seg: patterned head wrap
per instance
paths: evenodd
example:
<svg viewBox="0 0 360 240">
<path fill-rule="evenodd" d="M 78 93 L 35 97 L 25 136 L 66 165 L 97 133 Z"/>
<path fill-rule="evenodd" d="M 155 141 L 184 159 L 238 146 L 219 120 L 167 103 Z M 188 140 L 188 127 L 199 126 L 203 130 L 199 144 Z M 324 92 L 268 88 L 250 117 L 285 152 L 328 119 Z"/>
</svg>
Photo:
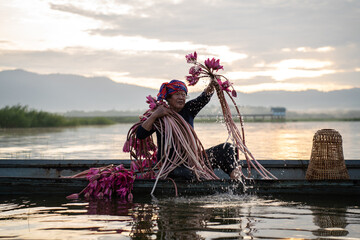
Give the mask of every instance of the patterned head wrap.
<svg viewBox="0 0 360 240">
<path fill-rule="evenodd" d="M 171 80 L 173 81 L 163 83 L 160 88 L 159 92 L 157 96 L 157 100 L 164 100 L 168 97 L 167 96 L 175 93 L 179 91 L 185 91 L 186 95 L 187 93 L 187 88 L 184 82 L 177 80 Z"/>
</svg>

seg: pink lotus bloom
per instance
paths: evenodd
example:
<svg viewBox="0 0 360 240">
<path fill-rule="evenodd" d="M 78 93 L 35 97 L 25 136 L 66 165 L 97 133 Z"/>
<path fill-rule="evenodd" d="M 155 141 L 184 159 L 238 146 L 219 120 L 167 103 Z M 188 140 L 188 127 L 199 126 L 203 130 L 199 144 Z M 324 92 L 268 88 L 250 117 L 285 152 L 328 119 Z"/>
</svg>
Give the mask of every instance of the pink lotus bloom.
<svg viewBox="0 0 360 240">
<path fill-rule="evenodd" d="M 129 193 L 128 196 L 128 201 L 131 202 L 132 202 L 133 198 L 133 194 L 131 193 Z"/>
<path fill-rule="evenodd" d="M 192 76 L 192 75 L 190 76 L 186 76 L 186 80 L 189 82 L 189 86 L 193 86 L 194 85 L 198 82 L 200 78 L 196 76 Z"/>
<path fill-rule="evenodd" d="M 135 178 L 134 173 L 135 172 L 125 169 L 123 165 L 119 165 L 117 166 L 112 166 L 105 169 L 100 170 L 96 168 L 91 168 L 87 175 L 87 179 L 90 181 L 88 185 L 82 192 L 86 198 L 94 197 L 98 199 L 111 198 L 115 190 L 123 200 L 131 191 L 133 187 L 133 183 Z M 67 199 L 78 199 L 81 193 L 79 194 L 73 194 L 68 196 Z"/>
<path fill-rule="evenodd" d="M 140 169 L 139 168 L 139 167 L 135 161 L 132 161 L 131 164 L 131 170 L 134 170 L 132 171 L 136 170 L 135 171 Z"/>
<path fill-rule="evenodd" d="M 117 191 L 118 196 L 122 197 L 123 198 L 126 196 L 127 190 L 126 188 L 122 187 L 120 187 Z"/>
<path fill-rule="evenodd" d="M 185 56 L 187 61 L 187 63 L 196 63 L 197 59 L 197 55 L 196 50 L 193 54 L 191 53 Z"/>
<path fill-rule="evenodd" d="M 90 178 L 96 175 L 100 172 L 100 170 L 96 168 L 91 168 L 89 172 L 87 174 L 88 181 L 89 179 Z"/>
<path fill-rule="evenodd" d="M 99 192 L 96 197 L 98 198 L 96 199 L 103 199 L 104 195 L 103 192 Z"/>
<path fill-rule="evenodd" d="M 90 198 L 90 192 L 86 192 L 84 196 L 86 199 Z"/>
<path fill-rule="evenodd" d="M 230 92 L 229 88 L 231 85 L 231 83 L 227 80 L 224 82 L 222 82 L 220 78 L 217 78 L 217 82 L 218 82 L 222 90 L 225 91 Z"/>
<path fill-rule="evenodd" d="M 154 163 L 154 165 L 157 161 L 157 151 L 154 151 L 154 152 L 151 158 L 152 163 Z"/>
<path fill-rule="evenodd" d="M 66 197 L 66 199 L 70 200 L 74 200 L 79 199 L 79 194 L 75 193 L 76 194 L 72 194 Z"/>
<path fill-rule="evenodd" d="M 221 86 L 222 86 L 223 90 L 230 92 L 229 88 L 231 85 L 231 83 L 227 80 L 224 82 L 223 82 Z"/>
<path fill-rule="evenodd" d="M 157 105 L 156 102 L 155 98 L 154 98 L 150 95 L 146 97 L 147 101 L 145 102 L 149 104 L 149 108 L 152 109 L 156 108 Z"/>
<path fill-rule="evenodd" d="M 129 141 L 126 141 L 124 144 L 123 148 L 123 152 L 130 152 L 130 145 Z"/>
<path fill-rule="evenodd" d="M 104 194 L 105 195 L 110 195 L 108 194 L 112 191 L 111 190 L 109 187 L 105 189 Z"/>
<path fill-rule="evenodd" d="M 237 93 L 234 88 L 231 93 L 233 97 L 237 97 Z"/>
<path fill-rule="evenodd" d="M 97 174 L 93 175 L 89 176 L 91 175 L 87 175 L 88 180 L 91 182 L 95 181 L 96 182 L 95 180 L 99 179 L 101 177 L 100 174 Z"/>
<path fill-rule="evenodd" d="M 223 66 L 220 65 L 220 59 L 216 60 L 214 59 L 216 58 L 212 58 L 210 61 L 209 57 L 206 61 L 205 59 L 205 66 L 211 70 L 215 70 L 218 71 L 219 69 L 223 69 Z"/>
<path fill-rule="evenodd" d="M 203 70 L 198 66 L 192 66 L 189 70 L 189 74 L 191 74 L 193 76 L 199 76 L 201 74 L 201 70 Z"/>
</svg>

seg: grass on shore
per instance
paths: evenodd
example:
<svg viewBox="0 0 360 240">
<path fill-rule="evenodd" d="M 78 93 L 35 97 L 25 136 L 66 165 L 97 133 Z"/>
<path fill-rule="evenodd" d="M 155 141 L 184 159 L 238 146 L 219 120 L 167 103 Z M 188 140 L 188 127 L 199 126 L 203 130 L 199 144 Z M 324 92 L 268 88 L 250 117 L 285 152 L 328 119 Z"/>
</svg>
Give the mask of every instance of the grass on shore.
<svg viewBox="0 0 360 240">
<path fill-rule="evenodd" d="M 1 109 L 0 110 L 0 128 L 22 128 L 45 127 L 68 127 L 90 125 L 109 125 L 117 123 L 135 123 L 139 121 L 139 117 L 137 116 L 100 117 L 65 117 L 61 115 L 42 111 L 31 110 L 26 106 L 16 105 L 14 106 L 7 106 Z M 243 122 L 293 122 L 316 121 L 360 121 L 360 118 L 291 118 L 269 119 L 271 118 L 261 119 L 245 118 Z M 217 118 L 195 118 L 195 121 L 205 123 L 222 122 L 221 117 Z M 239 118 L 234 118 L 234 122 L 239 122 Z"/>
<path fill-rule="evenodd" d="M 17 105 L 13 106 L 7 106 L 1 109 L 0 110 L 0 128 L 22 128 L 45 127 L 65 127 L 87 125 L 108 125 L 116 123 L 116 122 L 112 120 L 105 117 L 93 117 L 71 118 L 67 118 L 58 114 L 51 113 L 42 111 L 31 110 L 26 106 Z"/>
<path fill-rule="evenodd" d="M 352 121 L 360 121 L 360 118 L 272 118 L 274 119 L 268 118 L 263 118 L 265 119 L 259 118 L 254 119 L 252 118 L 244 118 L 243 121 L 253 123 L 253 122 L 258 123 L 263 123 L 270 122 L 274 123 L 285 122 L 323 122 Z M 195 118 L 194 122 L 207 123 L 222 122 L 224 118 L 203 118 L 197 119 Z M 236 116 L 235 118 L 233 118 L 234 122 L 240 122 L 240 121 Z"/>
</svg>

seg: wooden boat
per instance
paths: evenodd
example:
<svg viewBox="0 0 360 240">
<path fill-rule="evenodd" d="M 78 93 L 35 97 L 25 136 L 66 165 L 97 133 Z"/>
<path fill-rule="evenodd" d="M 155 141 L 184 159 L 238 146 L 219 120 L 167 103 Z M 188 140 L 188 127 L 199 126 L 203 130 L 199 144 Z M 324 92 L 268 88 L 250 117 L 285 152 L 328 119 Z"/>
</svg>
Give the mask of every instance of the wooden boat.
<svg viewBox="0 0 360 240">
<path fill-rule="evenodd" d="M 245 187 L 241 182 L 228 179 L 226 175 L 220 171 L 215 172 L 224 180 L 200 181 L 192 181 L 176 180 L 176 187 L 179 195 L 190 195 L 211 194 L 231 191 L 235 193 L 264 194 L 306 194 L 327 195 L 331 194 L 342 195 L 360 195 L 360 160 L 346 160 L 346 165 L 349 173 L 350 179 L 346 180 L 316 180 L 308 181 L 304 179 L 309 160 L 261 160 L 261 164 L 278 178 L 277 180 L 264 180 L 254 171 L 252 180 L 246 180 Z M 70 176 L 92 167 L 100 167 L 112 164 L 117 165 L 122 164 L 129 169 L 130 160 L 54 160 L 44 159 L 40 160 L 20 159 L 4 159 L 0 161 L 0 194 L 19 194 L 23 195 L 30 194 L 50 194 L 67 195 L 80 192 L 89 182 L 85 179 L 81 179 L 61 178 L 64 176 Z M 133 195 L 139 194 L 143 195 L 150 194 L 154 184 L 154 180 L 141 180 L 137 179 L 134 184 Z M 160 180 L 153 195 L 158 196 L 165 194 L 168 196 L 175 193 L 175 186 L 173 182 L 169 180 Z"/>
</svg>

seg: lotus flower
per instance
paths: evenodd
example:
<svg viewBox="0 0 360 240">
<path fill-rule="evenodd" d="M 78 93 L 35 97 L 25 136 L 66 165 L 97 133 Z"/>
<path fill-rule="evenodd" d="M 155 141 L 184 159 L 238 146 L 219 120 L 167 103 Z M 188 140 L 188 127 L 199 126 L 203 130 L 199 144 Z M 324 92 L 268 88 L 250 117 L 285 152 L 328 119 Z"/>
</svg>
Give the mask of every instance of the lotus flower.
<svg viewBox="0 0 360 240">
<path fill-rule="evenodd" d="M 222 85 L 223 90 L 230 92 L 229 88 L 231 85 L 231 83 L 227 80 L 223 82 Z"/>
<path fill-rule="evenodd" d="M 201 73 L 201 67 L 197 66 L 192 66 L 189 70 L 189 74 L 191 74 L 193 76 L 199 76 Z"/>
<path fill-rule="evenodd" d="M 129 141 L 126 141 L 124 144 L 123 148 L 123 152 L 130 152 L 130 145 Z"/>
<path fill-rule="evenodd" d="M 229 88 L 231 85 L 231 83 L 227 80 L 223 82 L 222 82 L 220 78 L 217 78 L 217 82 L 218 82 L 220 86 L 223 91 L 231 92 L 229 89 Z"/>
<path fill-rule="evenodd" d="M 189 86 L 193 86 L 194 85 L 198 82 L 200 78 L 196 76 L 192 76 L 192 75 L 190 76 L 186 76 L 186 80 L 189 82 Z"/>
<path fill-rule="evenodd" d="M 103 199 L 104 196 L 103 192 L 99 192 L 96 197 L 99 199 Z"/>
<path fill-rule="evenodd" d="M 75 200 L 79 198 L 79 194 L 77 193 L 73 193 L 75 194 L 72 194 L 66 197 L 66 199 L 71 200 Z"/>
<path fill-rule="evenodd" d="M 133 161 L 132 161 L 130 165 L 131 166 L 131 170 L 135 171 L 138 170 L 139 170 L 139 165 L 138 167 L 137 162 Z"/>
<path fill-rule="evenodd" d="M 134 173 L 135 172 L 125 169 L 123 165 L 115 166 L 111 165 L 104 168 L 91 168 L 88 172 L 86 177 L 89 181 L 88 185 L 81 193 L 69 195 L 66 199 L 78 199 L 82 192 L 86 198 L 94 197 L 98 199 L 111 198 L 113 193 L 117 192 L 118 194 L 123 200 L 126 199 L 127 195 L 130 194 L 133 187 L 133 183 L 135 178 Z"/>
<path fill-rule="evenodd" d="M 218 82 L 220 86 L 223 91 L 231 92 L 231 94 L 234 97 L 238 96 L 234 88 L 232 91 L 230 89 L 231 86 L 233 88 L 231 83 L 224 77 L 227 80 L 223 82 L 221 80 L 222 75 L 220 75 L 214 74 L 214 71 L 218 72 L 217 71 L 224 68 L 220 64 L 220 59 L 216 59 L 214 58 L 205 60 L 204 65 L 201 64 L 197 62 L 197 55 L 195 51 L 194 54 L 190 54 L 186 55 L 187 62 L 190 63 L 195 64 L 189 70 L 190 75 L 186 76 L 186 80 L 188 81 L 188 85 L 191 86 L 196 85 L 200 78 L 208 76 L 208 77 L 215 78 Z"/>
<path fill-rule="evenodd" d="M 196 63 L 197 59 L 197 55 L 196 50 L 193 54 L 191 53 L 185 56 L 187 61 L 187 63 Z"/>
<path fill-rule="evenodd" d="M 146 97 L 147 101 L 145 102 L 149 104 L 149 108 L 151 109 L 155 109 L 157 105 L 155 98 L 154 98 L 150 95 Z"/>
<path fill-rule="evenodd" d="M 130 193 L 128 195 L 128 201 L 131 202 L 133 201 L 133 195 L 134 194 Z"/>
<path fill-rule="evenodd" d="M 220 59 L 215 60 L 215 58 L 212 58 L 210 61 L 209 57 L 204 63 L 205 63 L 205 66 L 211 70 L 219 71 L 217 70 L 222 69 L 223 69 L 223 66 L 220 65 Z"/>
<path fill-rule="evenodd" d="M 234 88 L 231 93 L 233 97 L 237 97 L 237 93 Z"/>
</svg>

